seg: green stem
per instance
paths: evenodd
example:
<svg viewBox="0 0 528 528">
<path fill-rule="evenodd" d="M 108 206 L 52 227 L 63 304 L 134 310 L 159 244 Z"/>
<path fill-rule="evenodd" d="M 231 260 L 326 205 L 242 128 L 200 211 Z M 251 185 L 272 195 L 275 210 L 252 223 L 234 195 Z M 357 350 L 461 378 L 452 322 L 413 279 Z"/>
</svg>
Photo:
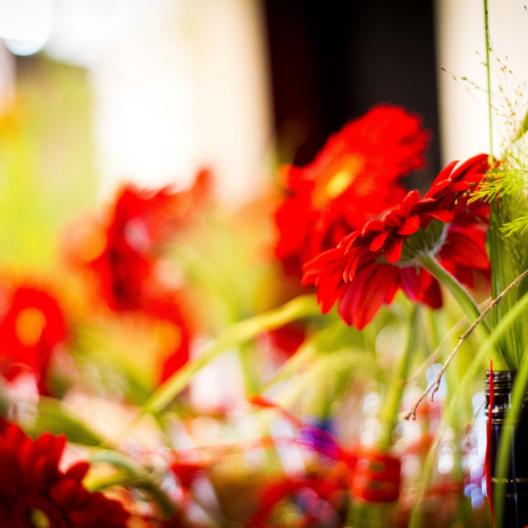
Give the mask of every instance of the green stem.
<svg viewBox="0 0 528 528">
<path fill-rule="evenodd" d="M 240 345 L 238 352 L 239 361 L 244 383 L 246 397 L 250 397 L 258 393 L 260 388 L 260 381 L 258 375 L 257 366 L 255 362 L 255 355 L 256 351 L 250 346 L 246 345 Z"/>
<path fill-rule="evenodd" d="M 442 341 L 440 327 L 440 322 L 438 318 L 440 314 L 437 310 L 429 309 L 425 312 L 427 319 L 427 327 L 430 334 L 431 339 L 429 344 L 430 346 L 430 351 L 436 351 Z"/>
<path fill-rule="evenodd" d="M 466 432 L 467 422 L 464 418 L 464 413 L 465 409 L 461 406 L 457 410 L 450 418 L 450 429 L 455 433 L 455 440 L 453 443 L 453 460 L 454 464 L 452 476 L 454 482 L 463 485 L 465 476 L 464 465 L 464 453 L 463 449 L 464 439 Z M 453 521 L 461 523 L 461 526 L 467 526 L 468 520 L 471 516 L 471 509 L 466 497 L 461 493 L 457 498 L 457 504 Z M 460 377 L 459 373 L 454 369 L 450 369 L 446 372 L 447 394 L 447 398 L 459 389 L 458 385 Z"/>
<path fill-rule="evenodd" d="M 501 217 L 501 202 L 496 200 L 490 203 L 490 227 L 488 232 L 489 246 L 492 274 L 492 293 L 494 298 L 517 274 L 511 268 L 511 262 L 504 256 L 505 244 L 499 231 L 503 224 Z M 490 166 L 493 166 L 494 153 L 493 114 L 491 72 L 490 53 L 491 49 L 490 42 L 489 13 L 488 0 L 483 0 L 484 29 L 485 61 L 487 89 L 487 100 L 490 158 Z M 522 343 L 522 330 L 516 325 L 509 330 L 499 346 L 502 353 L 512 368 L 519 368 L 523 354 Z M 495 326 L 513 304 L 513 296 L 509 295 L 493 313 L 492 322 Z"/>
<path fill-rule="evenodd" d="M 379 449 L 386 451 L 391 447 L 393 440 L 393 434 L 397 423 L 404 391 L 409 372 L 412 355 L 415 349 L 417 333 L 418 311 L 417 306 L 413 304 L 410 320 L 410 324 L 404 349 L 398 360 L 398 364 L 387 395 L 386 404 L 381 414 L 381 420 L 384 428 L 378 444 Z"/>
<path fill-rule="evenodd" d="M 472 323 L 479 317 L 480 311 L 476 303 L 464 286 L 432 256 L 423 256 L 420 260 L 421 264 L 435 277 L 444 285 L 453 296 L 463 311 L 469 322 Z"/>
<path fill-rule="evenodd" d="M 222 332 L 203 352 L 200 357 L 188 363 L 181 369 L 174 374 L 154 392 L 144 405 L 143 412 L 155 414 L 161 412 L 169 406 L 174 399 L 190 382 L 195 374 L 209 364 L 224 351 L 246 343 L 263 332 L 276 328 L 298 319 L 320 313 L 314 295 L 305 295 L 292 300 L 279 308 L 232 325 Z"/>
<path fill-rule="evenodd" d="M 467 319 L 470 324 L 474 323 L 480 315 L 480 311 L 476 303 L 469 293 L 452 274 L 443 267 L 434 257 L 429 256 L 425 256 L 420 259 L 421 264 L 435 277 L 440 281 L 453 296 L 463 311 Z M 499 347 L 495 347 L 492 351 L 492 358 L 497 370 L 508 370 L 508 362 L 500 351 Z M 477 326 L 476 331 L 481 333 L 482 337 L 487 338 L 490 332 L 489 324 L 484 320 L 481 325 Z"/>
<path fill-rule="evenodd" d="M 490 38 L 489 21 L 488 0 L 483 0 L 484 14 L 484 24 L 485 46 L 485 63 L 486 71 L 487 93 L 488 115 L 489 140 L 490 156 L 493 157 L 494 144 L 493 139 L 493 112 L 492 101 L 491 78 L 490 51 Z"/>
<path fill-rule="evenodd" d="M 176 506 L 168 495 L 164 492 L 155 479 L 123 454 L 113 451 L 105 450 L 101 450 L 91 457 L 91 463 L 107 463 L 123 471 L 121 482 L 115 482 L 114 485 L 132 485 L 147 492 L 158 505 L 165 516 L 172 516 L 176 511 Z M 101 483 L 94 482 L 92 486 L 101 486 Z M 125 481 L 127 474 L 130 481 Z"/>
<path fill-rule="evenodd" d="M 112 475 L 90 480 L 86 484 L 87 488 L 92 492 L 97 492 L 104 491 L 110 488 L 117 487 L 122 487 L 127 488 L 134 487 L 138 481 L 138 477 L 126 472 L 121 472 Z"/>
</svg>

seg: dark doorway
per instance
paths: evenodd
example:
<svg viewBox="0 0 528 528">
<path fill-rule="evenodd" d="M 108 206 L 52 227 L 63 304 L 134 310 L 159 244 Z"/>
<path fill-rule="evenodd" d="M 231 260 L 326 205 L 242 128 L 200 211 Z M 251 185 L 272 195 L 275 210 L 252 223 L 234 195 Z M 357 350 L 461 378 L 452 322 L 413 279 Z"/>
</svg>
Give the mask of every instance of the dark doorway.
<svg viewBox="0 0 528 528">
<path fill-rule="evenodd" d="M 400 104 L 422 115 L 426 127 L 433 133 L 428 155 L 428 168 L 419 176 L 420 185 L 432 178 L 439 168 L 438 126 L 433 2 L 428 0 L 401 2 L 387 0 L 367 1 L 353 0 L 345 1 L 263 0 L 266 16 L 273 90 L 275 122 L 279 141 L 289 140 L 295 161 L 302 164 L 310 160 L 330 133 L 338 129 L 348 120 L 363 113 L 376 103 L 385 102 Z"/>
</svg>

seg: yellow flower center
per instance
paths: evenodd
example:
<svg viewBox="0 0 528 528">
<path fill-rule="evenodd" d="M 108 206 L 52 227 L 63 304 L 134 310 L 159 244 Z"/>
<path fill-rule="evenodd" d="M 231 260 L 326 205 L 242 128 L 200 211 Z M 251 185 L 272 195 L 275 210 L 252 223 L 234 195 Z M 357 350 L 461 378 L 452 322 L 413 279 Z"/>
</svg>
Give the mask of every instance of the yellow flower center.
<svg viewBox="0 0 528 528">
<path fill-rule="evenodd" d="M 344 192 L 354 180 L 354 175 L 348 170 L 341 170 L 334 175 L 326 185 L 326 192 L 330 198 L 334 198 L 338 196 Z"/>
<path fill-rule="evenodd" d="M 42 511 L 38 509 L 32 509 L 30 513 L 30 520 L 32 525 L 36 528 L 50 528 L 51 526 L 50 520 L 46 514 Z"/>
<path fill-rule="evenodd" d="M 332 200 L 344 193 L 354 182 L 363 164 L 362 157 L 355 155 L 351 155 L 345 160 L 340 162 L 338 168 L 335 172 L 331 170 L 328 172 L 329 176 L 324 175 L 316 184 L 313 195 L 314 205 L 318 208 L 324 207 Z"/>
<path fill-rule="evenodd" d="M 41 311 L 35 308 L 26 308 L 20 312 L 16 320 L 16 334 L 21 343 L 26 346 L 33 346 L 39 341 L 46 323 L 46 319 Z"/>
</svg>

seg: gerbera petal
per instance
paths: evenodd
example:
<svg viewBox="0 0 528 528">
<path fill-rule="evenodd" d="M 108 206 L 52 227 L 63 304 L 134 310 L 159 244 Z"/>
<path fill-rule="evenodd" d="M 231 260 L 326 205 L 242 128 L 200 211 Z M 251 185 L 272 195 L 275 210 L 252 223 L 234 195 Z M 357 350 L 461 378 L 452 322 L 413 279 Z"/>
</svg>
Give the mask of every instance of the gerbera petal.
<svg viewBox="0 0 528 528">
<path fill-rule="evenodd" d="M 447 210 L 434 210 L 427 212 L 427 216 L 431 217 L 444 223 L 448 223 L 453 219 L 454 213 L 453 211 Z"/>
<path fill-rule="evenodd" d="M 421 301 L 420 297 L 421 287 L 418 271 L 414 266 L 409 266 L 401 269 L 401 286 L 406 295 L 413 301 Z"/>
<path fill-rule="evenodd" d="M 420 196 L 418 190 L 411 190 L 403 199 L 400 208 L 401 214 L 406 217 L 410 212 L 415 204 L 420 200 Z"/>
<path fill-rule="evenodd" d="M 68 469 L 65 473 L 65 477 L 66 476 L 75 480 L 80 481 L 85 477 L 90 467 L 89 463 L 82 461 L 78 462 L 70 467 Z"/>
<path fill-rule="evenodd" d="M 398 230 L 398 234 L 403 235 L 408 235 L 413 234 L 419 229 L 420 225 L 420 218 L 418 215 L 414 215 L 407 218 L 406 219 Z"/>
<path fill-rule="evenodd" d="M 452 173 L 451 178 L 453 181 L 468 177 L 468 175 L 472 175 L 479 174 L 480 178 L 488 169 L 488 154 L 479 154 L 470 158 L 456 167 Z"/>
<path fill-rule="evenodd" d="M 401 268 L 401 286 L 407 296 L 412 300 L 416 302 L 422 302 L 433 308 L 438 308 L 442 306 L 442 300 L 441 291 L 438 283 L 426 270 L 412 266 Z"/>
<path fill-rule="evenodd" d="M 370 322 L 386 299 L 392 299 L 395 286 L 397 289 L 398 274 L 398 270 L 391 266 L 375 264 L 364 269 L 358 274 L 355 282 L 351 285 L 347 287 L 339 306 L 339 311 L 344 320 L 349 324 L 353 324 L 357 329 L 362 329 Z"/>
<path fill-rule="evenodd" d="M 422 288 L 421 301 L 425 304 L 434 309 L 438 309 L 442 307 L 443 303 L 442 295 L 440 287 L 438 281 L 425 270 L 421 269 L 420 271 L 421 275 Z"/>
<path fill-rule="evenodd" d="M 404 241 L 403 237 L 392 238 L 390 244 L 387 244 L 384 254 L 385 257 L 389 263 L 395 263 L 400 259 L 402 251 Z"/>
<path fill-rule="evenodd" d="M 477 228 L 473 229 L 472 228 L 458 229 L 449 229 L 446 240 L 439 253 L 439 257 L 444 260 L 451 261 L 469 268 L 480 270 L 484 270 L 488 269 L 490 264 L 485 245 L 485 236 L 483 232 Z"/>
<path fill-rule="evenodd" d="M 378 251 L 383 245 L 389 235 L 389 231 L 382 231 L 382 232 L 377 235 L 377 236 L 373 238 L 369 246 L 370 251 Z"/>
<path fill-rule="evenodd" d="M 383 222 L 385 226 L 390 228 L 399 226 L 401 222 L 401 217 L 398 211 L 394 209 L 386 212 L 383 217 Z"/>
<path fill-rule="evenodd" d="M 378 219 L 374 219 L 366 222 L 363 227 L 361 231 L 362 235 L 364 235 L 371 232 L 375 232 L 380 231 L 382 230 L 384 226 L 382 221 Z"/>
<path fill-rule="evenodd" d="M 426 195 L 427 196 L 433 195 L 438 188 L 442 185 L 444 185 L 444 181 L 448 179 L 454 167 L 458 164 L 458 160 L 454 160 L 447 165 L 437 176 L 433 182 L 429 191 Z"/>
<path fill-rule="evenodd" d="M 129 515 L 121 503 L 109 499 L 101 493 L 91 493 L 82 484 L 79 479 L 85 471 L 86 463 L 79 463 L 67 472 L 63 472 L 60 467 L 60 460 L 64 447 L 63 437 L 59 437 L 46 433 L 34 441 L 19 428 L 13 424 L 8 423 L 0 427 L 0 521 L 3 526 L 29 526 L 28 507 L 43 511 L 47 516 L 50 526 L 57 527 L 74 526 L 78 528 L 126 528 Z M 9 522 L 4 524 L 6 510 Z M 26 465 L 29 460 L 34 461 L 30 467 Z M 18 443 L 11 442 L 17 436 Z M 27 447 L 29 441 L 31 448 Z"/>
</svg>

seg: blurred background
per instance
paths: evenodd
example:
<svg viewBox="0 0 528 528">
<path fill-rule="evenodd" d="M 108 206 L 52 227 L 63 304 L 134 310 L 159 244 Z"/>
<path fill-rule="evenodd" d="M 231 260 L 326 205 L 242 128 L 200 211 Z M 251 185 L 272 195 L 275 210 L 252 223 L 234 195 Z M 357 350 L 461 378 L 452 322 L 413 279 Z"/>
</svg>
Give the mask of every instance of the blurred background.
<svg viewBox="0 0 528 528">
<path fill-rule="evenodd" d="M 292 0 L 0 0 L 0 107 L 3 115 L 18 115 L 19 137 L 3 156 L 0 186 L 17 185 L 18 203 L 12 193 L 0 192 L 1 225 L 32 224 L 41 228 L 35 244 L 43 248 L 52 241 L 42 229 L 41 222 L 52 223 L 50 231 L 109 196 L 123 179 L 154 187 L 172 182 L 189 185 L 197 166 L 211 166 L 216 174 L 216 194 L 223 203 L 237 205 L 251 200 L 268 184 L 277 165 L 285 161 L 308 162 L 331 133 L 378 102 L 398 103 L 422 115 L 426 127 L 432 131 L 427 170 L 412 182 L 417 185 L 430 179 L 443 163 L 487 148 L 484 68 L 482 64 L 481 1 L 475 0 L 410 1 L 403 4 L 389 1 L 311 2 Z M 491 1 L 492 33 L 509 53 L 493 48 L 497 77 L 501 77 L 501 61 L 506 61 L 513 74 L 501 82 L 515 99 L 527 73 L 525 50 L 511 39 L 526 30 L 528 19 L 521 1 Z M 1 243 L 16 248 L 16 228 L 0 235 Z M 3 196 L 9 195 L 9 203 L 1 203 Z"/>
</svg>

